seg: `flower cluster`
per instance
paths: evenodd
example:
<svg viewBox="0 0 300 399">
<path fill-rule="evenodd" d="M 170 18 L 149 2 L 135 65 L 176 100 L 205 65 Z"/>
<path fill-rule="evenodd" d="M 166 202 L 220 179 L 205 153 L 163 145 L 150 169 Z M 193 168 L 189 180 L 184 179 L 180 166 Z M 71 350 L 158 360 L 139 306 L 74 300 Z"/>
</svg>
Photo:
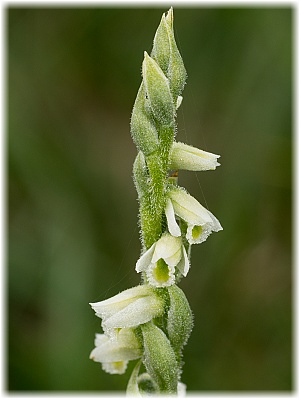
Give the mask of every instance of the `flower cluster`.
<svg viewBox="0 0 300 399">
<path fill-rule="evenodd" d="M 90 357 L 94 361 L 102 363 L 102 366 L 105 371 L 112 374 L 124 374 L 128 361 L 140 358 L 142 355 L 142 349 L 136 335 L 135 329 L 140 325 L 146 323 L 154 318 L 163 314 L 164 310 L 164 304 L 162 299 L 156 294 L 152 287 L 145 285 L 141 285 L 136 287 L 128 289 L 106 300 L 99 302 L 90 304 L 98 317 L 102 318 L 102 327 L 105 334 L 96 334 L 95 345 L 95 349 L 91 352 Z"/>
<path fill-rule="evenodd" d="M 220 223 L 214 215 L 204 207 L 183 188 L 177 185 L 178 170 L 200 171 L 215 170 L 218 165 L 219 156 L 180 142 L 175 141 L 176 125 L 175 120 L 177 111 L 183 99 L 181 95 L 186 79 L 186 71 L 175 41 L 173 29 L 173 8 L 163 15 L 155 36 L 151 56 L 145 52 L 142 68 L 142 81 L 134 105 L 131 118 L 131 133 L 138 152 L 133 168 L 134 182 L 138 193 L 142 251 L 135 268 L 137 273 L 141 273 L 142 279 L 141 285 L 126 290 L 107 300 L 90 304 L 97 316 L 102 319 L 103 334 L 96 334 L 95 346 L 90 356 L 94 361 L 101 362 L 104 370 L 113 374 L 121 374 L 125 372 L 129 360 L 139 359 L 128 382 L 127 394 L 157 393 L 181 393 L 184 386 L 180 381 L 182 363 L 182 350 L 188 339 L 193 325 L 192 313 L 184 293 L 177 285 L 181 278 L 187 276 L 190 268 L 191 245 L 204 242 L 211 233 L 222 230 Z M 142 362 L 147 372 L 139 374 Z"/>
</svg>

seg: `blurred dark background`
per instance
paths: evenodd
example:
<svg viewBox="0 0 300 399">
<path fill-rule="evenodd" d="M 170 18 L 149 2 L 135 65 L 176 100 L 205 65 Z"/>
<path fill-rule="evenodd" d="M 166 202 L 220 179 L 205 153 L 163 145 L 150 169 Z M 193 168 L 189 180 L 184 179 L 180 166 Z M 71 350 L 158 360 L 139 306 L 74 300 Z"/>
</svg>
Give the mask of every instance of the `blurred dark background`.
<svg viewBox="0 0 300 399">
<path fill-rule="evenodd" d="M 102 300 L 139 283 L 134 267 L 140 253 L 139 232 L 137 226 L 138 202 L 132 179 L 132 165 L 137 151 L 130 137 L 129 122 L 132 108 L 141 79 L 141 66 L 144 50 L 151 51 L 153 37 L 165 8 L 49 8 L 6 7 L 8 126 L 9 217 L 7 283 L 8 287 L 7 374 L 7 389 L 13 391 L 124 391 L 135 362 L 131 362 L 125 376 L 111 376 L 102 371 L 100 365 L 89 360 L 95 332 L 101 332 L 100 323 L 89 306 L 89 302 Z M 221 155 L 221 166 L 216 171 L 203 173 L 180 172 L 179 183 L 217 216 L 225 231 L 213 235 L 203 244 L 192 248 L 192 270 L 180 285 L 187 295 L 195 315 L 195 326 L 184 352 L 185 365 L 182 379 L 191 391 L 288 391 L 292 389 L 292 247 L 291 205 L 292 201 L 292 90 L 293 8 L 273 7 L 217 8 L 175 8 L 175 36 L 189 74 L 183 102 L 178 112 L 178 140 Z"/>
</svg>

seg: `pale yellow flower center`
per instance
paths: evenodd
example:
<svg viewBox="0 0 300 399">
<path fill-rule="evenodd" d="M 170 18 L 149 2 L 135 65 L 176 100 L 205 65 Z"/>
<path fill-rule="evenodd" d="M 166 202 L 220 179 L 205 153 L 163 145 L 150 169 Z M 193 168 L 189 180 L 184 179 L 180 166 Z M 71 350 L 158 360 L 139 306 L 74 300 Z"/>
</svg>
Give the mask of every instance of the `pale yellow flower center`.
<svg viewBox="0 0 300 399">
<path fill-rule="evenodd" d="M 156 263 L 156 265 L 153 270 L 153 276 L 155 280 L 159 283 L 164 283 L 168 281 L 169 279 L 169 270 L 168 266 L 164 260 L 163 259 L 159 259 Z"/>
<path fill-rule="evenodd" d="M 203 229 L 202 230 L 202 226 L 194 226 L 192 229 L 192 236 L 194 240 L 198 239 L 199 238 L 201 234 Z"/>
</svg>

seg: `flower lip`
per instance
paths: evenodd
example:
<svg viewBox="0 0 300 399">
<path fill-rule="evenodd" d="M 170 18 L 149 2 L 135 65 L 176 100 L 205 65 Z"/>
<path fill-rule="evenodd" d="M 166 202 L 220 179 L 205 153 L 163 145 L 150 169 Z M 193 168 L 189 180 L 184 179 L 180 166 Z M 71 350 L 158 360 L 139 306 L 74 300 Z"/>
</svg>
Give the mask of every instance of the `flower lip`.
<svg viewBox="0 0 300 399">
<path fill-rule="evenodd" d="M 173 266 L 169 266 L 163 259 L 159 259 L 156 263 L 151 263 L 151 264 L 147 270 L 146 273 L 149 283 L 150 284 L 157 287 L 166 287 L 171 285 L 175 283 L 175 267 Z"/>
</svg>

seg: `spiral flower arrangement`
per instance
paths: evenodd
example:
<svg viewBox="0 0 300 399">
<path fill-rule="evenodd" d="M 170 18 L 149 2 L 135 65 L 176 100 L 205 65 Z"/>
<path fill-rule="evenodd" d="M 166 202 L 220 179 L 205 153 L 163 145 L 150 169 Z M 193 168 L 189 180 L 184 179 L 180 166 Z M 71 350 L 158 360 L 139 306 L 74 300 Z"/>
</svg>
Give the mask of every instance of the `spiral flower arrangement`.
<svg viewBox="0 0 300 399">
<path fill-rule="evenodd" d="M 186 277 L 190 269 L 191 255 L 191 246 L 205 241 L 211 233 L 223 230 L 218 219 L 183 188 L 178 186 L 178 170 L 202 171 L 217 169 L 219 156 L 176 141 L 176 112 L 182 101 L 182 93 L 187 76 L 183 62 L 175 41 L 173 29 L 173 8 L 163 15 L 155 36 L 151 56 L 145 52 L 142 67 L 142 81 L 133 108 L 131 120 L 131 134 L 138 151 L 133 167 L 134 181 L 139 201 L 139 220 L 142 248 L 140 257 L 136 263 L 135 269 L 141 276 L 141 284 L 126 290 L 104 301 L 90 304 L 98 317 L 102 319 L 103 334 L 96 334 L 95 346 L 90 356 L 94 361 L 102 363 L 103 371 L 114 374 L 121 374 L 125 372 L 129 360 L 137 360 L 127 387 L 127 394 L 140 396 L 144 394 L 178 394 L 185 390 L 185 386 L 181 381 L 183 347 L 187 342 L 193 327 L 193 316 L 187 298 L 178 285 L 182 277 Z"/>
</svg>

